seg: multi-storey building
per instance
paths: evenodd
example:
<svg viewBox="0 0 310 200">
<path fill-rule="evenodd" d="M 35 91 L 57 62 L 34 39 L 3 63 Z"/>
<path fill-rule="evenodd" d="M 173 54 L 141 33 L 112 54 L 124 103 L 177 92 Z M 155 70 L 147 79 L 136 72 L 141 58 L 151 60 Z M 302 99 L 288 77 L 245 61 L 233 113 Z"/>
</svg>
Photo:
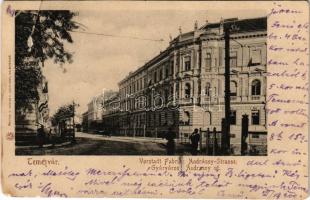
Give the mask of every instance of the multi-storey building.
<svg viewBox="0 0 310 200">
<path fill-rule="evenodd" d="M 97 97 L 95 97 L 88 103 L 87 107 L 88 105 L 88 111 L 87 109 L 88 117 L 88 122 L 91 123 L 93 121 L 100 121 L 101 119 L 101 113 L 100 104 L 98 107 L 97 100 L 96 102 Z"/>
<path fill-rule="evenodd" d="M 87 111 L 83 113 L 82 114 L 82 128 L 83 132 L 88 132 L 88 111 Z"/>
<path fill-rule="evenodd" d="M 118 123 L 120 122 L 119 117 L 120 108 L 119 93 L 114 93 L 114 94 L 104 101 L 104 106 L 102 118 L 103 122 L 103 129 L 110 132 L 110 133 L 114 135 L 118 135 L 120 134 L 119 131 L 120 124 Z"/>
<path fill-rule="evenodd" d="M 267 17 L 251 19 L 230 19 L 215 23 L 206 24 L 199 28 L 196 23 L 193 31 L 186 33 L 182 33 L 170 42 L 168 48 L 119 82 L 120 117 L 119 130 L 122 135 L 148 136 L 159 137 L 164 135 L 170 126 L 176 132 L 179 139 L 188 138 L 195 128 L 221 130 L 221 121 L 225 117 L 224 110 L 224 68 L 225 62 L 223 30 L 224 24 L 233 26 L 236 30 L 230 34 L 230 84 L 231 106 L 231 147 L 236 154 L 240 153 L 241 133 L 241 119 L 244 114 L 249 116 L 249 144 L 255 146 L 262 152 L 266 153 L 266 139 L 267 131 L 265 106 L 266 98 L 266 56 Z"/>
<path fill-rule="evenodd" d="M 102 93 L 92 98 L 92 100 L 88 103 L 87 118 L 85 115 L 84 119 L 87 119 L 88 123 L 87 122 L 87 127 L 89 131 L 95 131 L 101 129 L 102 125 L 102 118 L 104 109 L 104 104 L 105 100 L 110 98 L 112 96 L 116 95 L 118 92 L 111 90 L 104 90 Z"/>
</svg>

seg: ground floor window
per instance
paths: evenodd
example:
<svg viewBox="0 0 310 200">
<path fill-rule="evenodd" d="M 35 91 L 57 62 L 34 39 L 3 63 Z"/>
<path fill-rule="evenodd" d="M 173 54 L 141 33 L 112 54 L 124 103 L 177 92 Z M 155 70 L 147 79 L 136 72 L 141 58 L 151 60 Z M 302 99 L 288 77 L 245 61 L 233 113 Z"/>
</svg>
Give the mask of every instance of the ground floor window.
<svg viewBox="0 0 310 200">
<path fill-rule="evenodd" d="M 259 134 L 252 134 L 252 138 L 259 138 Z"/>
<path fill-rule="evenodd" d="M 260 119 L 259 111 L 257 110 L 253 110 L 255 111 L 252 111 L 251 115 L 252 121 L 252 125 L 259 125 L 259 120 L 260 122 L 259 117 Z"/>
<path fill-rule="evenodd" d="M 236 125 L 236 111 L 231 111 L 230 114 L 230 122 L 232 125 Z"/>
</svg>

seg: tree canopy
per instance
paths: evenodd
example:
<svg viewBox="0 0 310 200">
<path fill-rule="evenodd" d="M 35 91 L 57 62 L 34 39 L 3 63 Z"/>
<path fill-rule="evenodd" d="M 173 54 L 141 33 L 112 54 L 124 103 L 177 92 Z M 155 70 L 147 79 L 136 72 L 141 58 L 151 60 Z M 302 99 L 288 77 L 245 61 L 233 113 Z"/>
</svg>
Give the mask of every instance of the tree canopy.
<svg viewBox="0 0 310 200">
<path fill-rule="evenodd" d="M 42 79 L 42 68 L 46 60 L 49 59 L 53 60 L 55 64 L 61 65 L 67 62 L 72 63 L 72 54 L 65 49 L 64 43 L 67 42 L 71 43 L 74 42 L 70 33 L 72 31 L 79 28 L 78 24 L 73 19 L 76 13 L 66 10 L 53 11 L 55 10 L 46 11 L 40 10 L 42 11 L 18 11 L 15 18 L 15 68 L 16 66 L 15 75 L 15 92 L 16 108 L 17 110 L 25 108 L 29 108 L 29 103 L 39 99 L 37 88 Z"/>
<path fill-rule="evenodd" d="M 74 108 L 73 104 L 68 104 L 70 105 L 65 105 L 60 107 L 52 117 L 51 120 L 53 126 L 57 125 L 60 121 L 70 118 L 74 117 Z"/>
</svg>

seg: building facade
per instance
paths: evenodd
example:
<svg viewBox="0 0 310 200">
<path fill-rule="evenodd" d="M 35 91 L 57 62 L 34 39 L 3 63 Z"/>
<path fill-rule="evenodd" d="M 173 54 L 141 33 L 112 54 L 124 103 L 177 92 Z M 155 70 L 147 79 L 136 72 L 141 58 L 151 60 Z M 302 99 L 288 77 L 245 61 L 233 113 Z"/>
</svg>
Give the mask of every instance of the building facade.
<svg viewBox="0 0 310 200">
<path fill-rule="evenodd" d="M 166 50 L 165 50 L 119 82 L 119 131 L 120 135 L 135 136 L 164 137 L 169 127 L 177 133 L 177 139 L 186 140 L 195 128 L 221 131 L 221 122 L 224 117 L 224 89 L 225 47 L 223 35 L 224 23 L 237 28 L 230 36 L 230 83 L 231 105 L 231 133 L 230 138 L 232 151 L 236 154 L 240 154 L 241 138 L 241 122 L 243 114 L 249 117 L 249 132 L 248 143 L 264 154 L 267 149 L 267 131 L 265 106 L 266 96 L 267 33 L 267 17 L 260 18 L 239 20 L 235 18 L 224 20 L 218 23 L 209 23 L 199 28 L 196 22 L 193 31 L 186 33 L 180 33 L 178 37 L 172 40 Z"/>
<path fill-rule="evenodd" d="M 102 129 L 103 120 L 102 120 L 104 109 L 105 111 L 105 101 L 118 94 L 118 92 L 111 90 L 102 90 L 104 91 L 100 94 L 92 98 L 92 99 L 88 104 L 87 110 L 83 115 L 84 127 L 86 127 L 87 127 L 87 131 L 93 132 Z M 85 121 L 86 119 L 87 121 L 87 126 L 86 126 Z"/>
<path fill-rule="evenodd" d="M 93 97 L 92 100 L 88 103 L 87 108 L 88 108 L 87 113 L 87 118 L 85 118 L 83 119 L 87 119 L 87 131 L 90 132 L 96 131 L 102 122 L 102 100 L 101 100 L 103 95 L 101 93 L 100 95 Z"/>
<path fill-rule="evenodd" d="M 120 121 L 119 117 L 120 107 L 119 93 L 115 93 L 112 95 L 104 101 L 104 106 L 102 118 L 103 124 L 103 129 L 114 135 L 120 135 Z"/>
<path fill-rule="evenodd" d="M 88 132 L 88 111 L 87 111 L 83 113 L 82 114 L 82 131 L 84 132 Z"/>
</svg>

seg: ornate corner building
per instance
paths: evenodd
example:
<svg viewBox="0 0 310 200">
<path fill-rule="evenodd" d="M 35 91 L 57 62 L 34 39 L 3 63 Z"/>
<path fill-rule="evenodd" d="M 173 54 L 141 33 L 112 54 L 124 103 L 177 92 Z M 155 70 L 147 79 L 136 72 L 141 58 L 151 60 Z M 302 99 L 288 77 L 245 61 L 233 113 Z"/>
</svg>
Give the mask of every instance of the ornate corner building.
<svg viewBox="0 0 310 200">
<path fill-rule="evenodd" d="M 267 28 L 267 17 L 262 18 L 246 19 L 239 20 L 235 18 L 224 20 L 218 23 L 210 23 L 198 28 L 196 23 L 193 31 L 186 33 L 180 32 L 179 36 L 172 40 L 165 50 L 119 82 L 119 96 L 111 101 L 120 107 L 108 106 L 113 110 L 114 131 L 120 135 L 131 136 L 163 137 L 170 127 L 176 133 L 179 140 L 186 141 L 195 128 L 205 130 L 207 129 L 221 131 L 221 122 L 224 117 L 224 74 L 225 62 L 223 28 L 224 23 L 229 23 L 238 30 L 230 34 L 230 71 L 231 121 L 230 142 L 235 154 L 240 154 L 241 138 L 241 121 L 244 114 L 249 115 L 249 130 L 248 144 L 256 147 L 263 155 L 267 150 L 267 131 L 265 106 L 266 100 Z M 109 115 L 102 117 L 107 119 Z"/>
</svg>

